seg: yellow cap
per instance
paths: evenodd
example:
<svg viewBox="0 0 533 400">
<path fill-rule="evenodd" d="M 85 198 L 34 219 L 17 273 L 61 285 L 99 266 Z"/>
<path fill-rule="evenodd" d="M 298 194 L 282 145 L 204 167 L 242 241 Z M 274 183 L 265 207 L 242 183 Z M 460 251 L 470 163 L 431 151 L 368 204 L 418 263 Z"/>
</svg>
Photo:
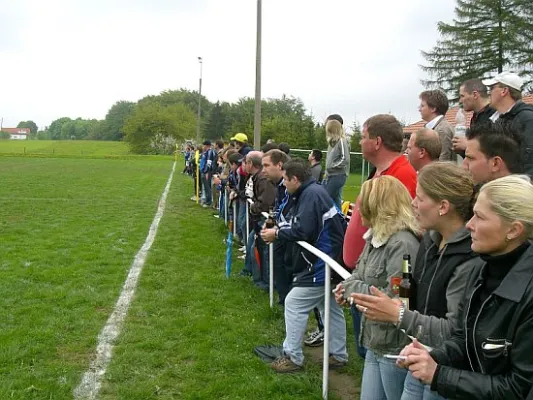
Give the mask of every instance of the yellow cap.
<svg viewBox="0 0 533 400">
<path fill-rule="evenodd" d="M 248 141 L 247 135 L 243 133 L 237 133 L 230 139 L 233 140 L 243 143 Z"/>
</svg>

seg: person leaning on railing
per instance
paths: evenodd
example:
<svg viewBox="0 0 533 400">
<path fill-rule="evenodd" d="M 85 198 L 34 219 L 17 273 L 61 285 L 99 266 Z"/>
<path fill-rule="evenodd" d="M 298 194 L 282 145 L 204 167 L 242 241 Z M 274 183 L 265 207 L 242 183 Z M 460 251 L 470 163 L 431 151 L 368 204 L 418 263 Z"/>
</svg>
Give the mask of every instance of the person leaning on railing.
<svg viewBox="0 0 533 400">
<path fill-rule="evenodd" d="M 366 244 L 352 275 L 338 285 L 335 292 L 337 304 L 346 304 L 346 297 L 353 293 L 369 293 L 372 286 L 380 288 L 386 293 L 391 294 L 391 279 L 402 276 L 402 260 L 404 255 L 409 254 L 413 260 L 419 248 L 419 229 L 416 223 L 411 204 L 411 198 L 407 189 L 399 180 L 391 176 L 381 176 L 365 182 L 361 188 L 360 199 L 360 214 L 364 225 L 370 229 L 364 235 Z M 407 371 L 397 368 L 394 361 L 382 357 L 388 353 L 397 354 L 409 341 L 408 337 L 392 324 L 385 324 L 368 320 L 363 312 L 359 342 L 367 349 L 362 380 L 361 400 L 388 399 L 400 399 Z"/>
<path fill-rule="evenodd" d="M 454 163 L 446 162 L 438 162 L 427 165 L 420 170 L 413 207 L 420 227 L 426 231 L 422 239 L 413 271 L 413 276 L 416 289 L 412 309 L 406 309 L 399 303 L 377 290 L 372 291 L 375 296 L 366 296 L 358 293 L 353 296 L 358 308 L 366 307 L 366 318 L 397 325 L 398 330 L 403 329 L 408 334 L 419 339 L 425 345 L 436 346 L 451 336 L 453 328 L 459 320 L 458 306 L 462 298 L 470 271 L 481 263 L 471 247 L 472 242 L 469 231 L 465 228 L 465 224 L 472 215 L 472 210 L 474 191 L 472 179 L 469 173 Z M 422 399 L 427 400 L 442 399 L 437 394 L 431 391 L 429 386 L 423 384 L 409 373 L 404 384 L 402 400 Z"/>
<path fill-rule="evenodd" d="M 402 365 L 409 368 L 415 378 L 419 379 L 443 396 L 455 399 L 482 400 L 513 400 L 524 399 L 531 390 L 533 382 L 533 289 L 533 248 L 530 243 L 533 238 L 533 185 L 526 179 L 515 175 L 497 179 L 486 184 L 482 187 L 474 208 L 474 215 L 467 225 L 472 234 L 472 249 L 478 253 L 484 262 L 484 266 L 472 270 L 467 283 L 467 288 L 459 311 L 462 316 L 461 322 L 454 331 L 452 337 L 430 352 L 415 342 L 400 353 L 408 358 Z"/>
<path fill-rule="evenodd" d="M 294 372 L 303 369 L 304 356 L 302 346 L 310 310 L 317 307 L 323 311 L 325 303 L 325 268 L 328 268 L 322 260 L 300 246 L 296 242 L 305 241 L 334 259 L 339 259 L 342 255 L 342 246 L 346 225 L 344 217 L 337 208 L 323 186 L 317 184 L 312 177 L 309 164 L 302 160 L 292 160 L 283 165 L 283 176 L 285 185 L 290 197 L 291 206 L 286 217 L 288 224 L 269 229 L 265 228 L 260 232 L 263 240 L 268 243 L 278 240 L 292 244 L 292 258 L 291 273 L 293 274 L 292 287 L 285 300 L 284 312 L 285 316 L 286 336 L 283 344 L 284 356 L 277 359 L 270 366 L 278 373 Z M 346 364 L 348 357 L 346 349 L 346 324 L 342 308 L 331 298 L 330 307 L 330 318 L 331 334 L 329 340 L 330 355 L 329 360 L 329 368 L 340 368 Z M 326 294 L 332 297 L 332 293 Z"/>
</svg>

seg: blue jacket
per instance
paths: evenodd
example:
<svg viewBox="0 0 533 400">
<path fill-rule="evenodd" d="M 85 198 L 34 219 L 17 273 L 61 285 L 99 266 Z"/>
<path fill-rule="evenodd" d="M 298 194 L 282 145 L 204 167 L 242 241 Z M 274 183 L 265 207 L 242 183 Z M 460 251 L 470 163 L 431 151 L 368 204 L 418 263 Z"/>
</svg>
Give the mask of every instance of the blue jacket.
<svg viewBox="0 0 533 400">
<path fill-rule="evenodd" d="M 276 186 L 277 189 L 275 202 L 274 207 L 274 211 L 278 224 L 282 221 L 282 217 L 286 215 L 288 211 L 287 203 L 289 199 L 289 195 L 284 184 L 284 180 L 282 178 Z"/>
<path fill-rule="evenodd" d="M 289 209 L 286 216 L 287 224 L 280 224 L 278 235 L 278 240 L 287 242 L 306 241 L 335 260 L 341 260 L 346 221 L 323 186 L 317 184 L 313 178 L 301 186 L 289 199 Z M 322 286 L 325 282 L 325 263 L 320 259 L 295 243 L 292 247 L 292 260 L 293 286 Z"/>
<path fill-rule="evenodd" d="M 216 159 L 217 157 L 215 151 L 212 149 L 208 149 L 208 150 L 202 153 L 202 157 L 200 165 L 201 171 L 203 173 L 214 172 L 217 166 L 216 163 Z"/>
</svg>

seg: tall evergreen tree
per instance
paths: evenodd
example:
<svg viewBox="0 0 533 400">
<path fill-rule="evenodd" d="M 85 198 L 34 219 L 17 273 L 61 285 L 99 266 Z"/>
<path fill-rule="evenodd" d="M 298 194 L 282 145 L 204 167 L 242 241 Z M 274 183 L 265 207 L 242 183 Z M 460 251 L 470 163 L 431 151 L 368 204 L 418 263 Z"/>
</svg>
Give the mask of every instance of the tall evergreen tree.
<svg viewBox="0 0 533 400">
<path fill-rule="evenodd" d="M 533 0 L 457 0 L 455 11 L 456 17 L 451 24 L 439 22 L 438 27 L 441 38 L 430 52 L 421 52 L 429 64 L 420 67 L 429 74 L 430 79 L 421 82 L 428 87 L 439 87 L 446 91 L 451 98 L 457 99 L 460 84 L 467 79 L 489 77 L 505 70 L 517 72 L 525 78 L 527 86 L 531 85 L 533 77 Z"/>
</svg>

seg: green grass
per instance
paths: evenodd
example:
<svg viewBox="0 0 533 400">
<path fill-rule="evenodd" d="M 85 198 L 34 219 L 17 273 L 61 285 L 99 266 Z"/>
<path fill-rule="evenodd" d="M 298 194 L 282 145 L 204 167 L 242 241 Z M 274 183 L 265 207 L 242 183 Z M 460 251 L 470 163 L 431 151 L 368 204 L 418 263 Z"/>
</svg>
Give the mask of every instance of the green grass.
<svg viewBox="0 0 533 400">
<path fill-rule="evenodd" d="M 361 174 L 350 174 L 345 185 L 343 189 L 343 200 L 352 202 L 356 202 L 355 201 L 360 191 L 361 185 Z"/>
<path fill-rule="evenodd" d="M 117 298 L 134 255 L 143 243 L 171 166 L 169 161 L 141 161 L 10 158 L 0 158 L 0 244 L 2 251 L 0 263 L 0 399 L 72 399 L 72 390 L 78 383 L 94 352 L 97 336 L 109 315 Z"/>
<path fill-rule="evenodd" d="M 102 392 L 103 399 L 321 399 L 321 365 L 308 361 L 305 373 L 292 376 L 283 376 L 270 371 L 268 366 L 251 352 L 255 346 L 268 343 L 281 344 L 284 337 L 284 323 L 281 309 L 269 310 L 268 295 L 255 288 L 249 279 L 235 276 L 243 265 L 242 261 L 233 261 L 234 274 L 229 280 L 225 278 L 224 262 L 225 252 L 223 222 L 212 217 L 212 212 L 199 207 L 188 199 L 192 192 L 192 183 L 180 176 L 176 176 L 168 199 L 167 210 L 143 274 L 124 332 L 119 341 Z M 361 367 L 352 345 L 353 333 L 347 334 L 352 358 L 349 370 L 355 383 Z"/>
<path fill-rule="evenodd" d="M 129 154 L 129 148 L 126 142 L 100 141 L 78 140 L 53 141 L 51 140 L 0 140 L 0 154 L 22 154 L 33 155 L 37 154 L 44 155 L 59 155 L 110 156 L 125 155 Z"/>
<path fill-rule="evenodd" d="M 172 164 L 169 158 L 155 157 L 116 159 L 38 158 L 0 156 L 0 244 L 2 251 L 0 262 L 0 399 L 70 399 L 94 353 L 98 334 L 112 311 L 134 256 L 144 241 Z M 268 295 L 255 289 L 249 280 L 233 276 L 229 281 L 224 275 L 224 223 L 212 217 L 210 210 L 202 209 L 188 199 L 192 193 L 192 181 L 180 173 L 180 163 L 167 202 L 167 208 L 140 280 L 138 289 L 105 379 L 101 399 L 321 399 L 321 366 L 309 361 L 303 374 L 281 376 L 274 373 L 251 352 L 257 344 L 281 343 L 285 335 L 282 310 L 269 310 Z M 358 385 L 361 367 L 353 346 L 353 337 L 350 329 L 348 340 L 351 359 L 348 371 Z M 344 192 L 355 197 L 360 181 L 357 177 L 351 177 Z M 234 260 L 234 270 L 240 269 L 242 262 Z"/>
</svg>

